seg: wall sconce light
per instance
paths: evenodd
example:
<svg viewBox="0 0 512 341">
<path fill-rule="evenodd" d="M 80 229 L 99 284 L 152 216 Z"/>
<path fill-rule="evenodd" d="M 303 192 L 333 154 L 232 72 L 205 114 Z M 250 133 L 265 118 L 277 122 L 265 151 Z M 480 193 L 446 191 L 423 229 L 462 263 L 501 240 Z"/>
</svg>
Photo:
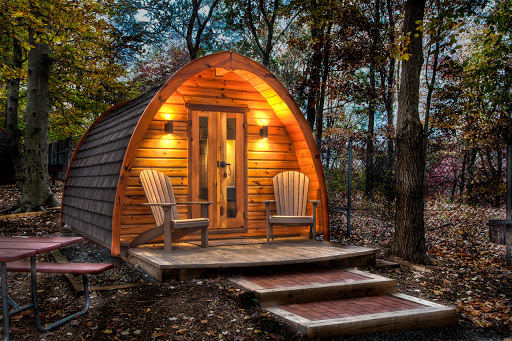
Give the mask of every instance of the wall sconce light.
<svg viewBox="0 0 512 341">
<path fill-rule="evenodd" d="M 263 126 L 260 130 L 260 137 L 263 139 L 268 140 L 268 126 Z"/>
<path fill-rule="evenodd" d="M 165 123 L 165 129 L 164 129 L 167 134 L 164 137 L 164 142 L 166 143 L 170 143 L 172 138 L 174 128 L 173 125 L 173 120 L 170 120 Z"/>
<path fill-rule="evenodd" d="M 260 129 L 260 136 L 261 140 L 258 142 L 258 146 L 261 148 L 265 148 L 267 144 L 268 138 L 268 127 L 269 126 L 265 125 Z"/>
<path fill-rule="evenodd" d="M 166 122 L 165 126 L 165 130 L 167 134 L 173 135 L 173 120 L 170 120 Z"/>
</svg>

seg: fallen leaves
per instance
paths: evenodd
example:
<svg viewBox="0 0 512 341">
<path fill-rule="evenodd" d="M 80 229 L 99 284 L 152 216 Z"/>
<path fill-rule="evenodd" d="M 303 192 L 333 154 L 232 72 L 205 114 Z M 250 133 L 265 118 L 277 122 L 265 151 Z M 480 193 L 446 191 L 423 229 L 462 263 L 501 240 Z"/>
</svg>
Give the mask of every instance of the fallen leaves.
<svg viewBox="0 0 512 341">
<path fill-rule="evenodd" d="M 382 270 L 382 274 L 399 279 L 399 291 L 410 293 L 448 305 L 457 306 L 459 318 L 469 321 L 478 328 L 502 329 L 505 333 L 512 324 L 512 312 L 509 307 L 512 306 L 512 267 L 506 267 L 503 261 L 505 253 L 505 247 L 488 242 L 487 221 L 495 219 L 503 219 L 504 210 L 469 206 L 464 204 L 448 203 L 442 200 L 431 200 L 426 202 L 425 217 L 425 234 L 428 254 L 433 264 L 422 269 L 416 265 L 394 259 L 402 264 L 402 269 Z M 349 239 L 344 235 L 346 219 L 345 212 L 336 213 L 331 220 L 340 226 L 334 233 L 342 243 L 373 246 L 382 249 L 389 248 L 394 232 L 392 215 L 388 216 L 376 204 L 358 200 L 353 206 L 360 208 L 353 213 L 351 227 L 352 235 Z M 331 203 L 333 207 L 342 207 L 343 203 Z"/>
<path fill-rule="evenodd" d="M 189 332 L 189 329 L 183 328 L 184 329 L 180 329 L 176 331 L 176 334 L 179 335 L 183 335 Z"/>
</svg>

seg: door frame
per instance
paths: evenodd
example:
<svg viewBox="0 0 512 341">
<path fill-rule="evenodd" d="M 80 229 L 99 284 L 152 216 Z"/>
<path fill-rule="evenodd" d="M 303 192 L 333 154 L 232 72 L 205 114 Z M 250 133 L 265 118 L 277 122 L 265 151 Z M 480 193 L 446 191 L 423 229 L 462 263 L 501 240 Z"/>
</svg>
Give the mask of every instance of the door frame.
<svg viewBox="0 0 512 341">
<path fill-rule="evenodd" d="M 242 216 L 242 220 L 243 224 L 239 227 L 228 227 L 222 228 L 218 227 L 218 215 L 216 202 L 210 206 L 209 217 L 213 225 L 210 225 L 209 233 L 217 234 L 220 233 L 242 233 L 247 232 L 247 225 L 248 217 L 247 213 L 248 207 L 247 174 L 247 113 L 250 109 L 244 105 L 234 106 L 226 106 L 188 103 L 184 106 L 188 109 L 189 130 L 188 137 L 188 197 L 190 201 L 200 201 L 198 197 L 199 192 L 198 185 L 199 181 L 192 181 L 199 174 L 192 174 L 192 164 L 194 157 L 199 151 L 199 144 L 194 142 L 194 138 L 199 139 L 199 127 L 194 127 L 192 121 L 192 111 L 205 113 L 199 116 L 205 116 L 215 118 L 215 122 L 209 122 L 209 142 L 215 145 L 217 155 L 220 136 L 210 134 L 210 132 L 216 132 L 220 131 L 219 122 L 220 113 L 233 114 L 233 113 L 242 115 L 242 132 L 243 141 L 242 145 L 243 151 L 242 163 L 236 166 L 238 175 L 241 167 L 242 173 L 241 178 L 243 189 L 243 194 L 241 197 L 237 195 L 237 200 L 243 200 L 242 207 L 243 211 Z M 216 188 L 216 197 L 218 198 L 219 192 L 217 184 L 219 169 L 217 165 L 213 166 L 213 162 L 209 161 L 208 166 L 209 177 L 208 182 L 209 188 Z M 198 216 L 198 208 L 192 208 L 189 212 L 189 216 Z M 215 173 L 215 177 L 210 176 Z M 208 200 L 210 201 L 210 194 Z"/>
</svg>

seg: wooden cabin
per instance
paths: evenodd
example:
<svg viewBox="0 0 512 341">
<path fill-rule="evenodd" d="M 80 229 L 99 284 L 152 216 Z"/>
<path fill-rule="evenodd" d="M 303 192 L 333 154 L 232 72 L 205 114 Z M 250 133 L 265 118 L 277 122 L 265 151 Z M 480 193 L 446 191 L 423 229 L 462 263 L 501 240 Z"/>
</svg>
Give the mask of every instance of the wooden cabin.
<svg viewBox="0 0 512 341">
<path fill-rule="evenodd" d="M 121 246 L 126 245 L 139 234 L 155 225 L 149 208 L 141 205 L 146 201 L 138 176 L 143 169 L 159 170 L 171 177 L 177 201 L 213 201 L 207 212 L 180 206 L 179 213 L 183 218 L 207 214 L 210 220 L 209 239 L 218 239 L 264 237 L 266 233 L 266 215 L 264 201 L 274 199 L 272 178 L 281 171 L 296 170 L 310 177 L 309 199 L 321 201 L 317 213 L 317 231 L 328 239 L 329 231 L 327 195 L 320 155 L 310 129 L 301 111 L 288 92 L 275 76 L 261 65 L 234 52 L 222 52 L 194 60 L 180 70 L 161 87 L 148 92 L 133 100 L 116 105 L 98 118 L 81 139 L 72 158 L 67 174 L 62 204 L 61 220 L 82 234 L 110 248 L 113 255 L 119 254 Z M 306 234 L 309 230 L 305 227 L 275 227 L 275 234 L 283 236 Z M 308 205 L 308 215 L 312 208 Z"/>
</svg>

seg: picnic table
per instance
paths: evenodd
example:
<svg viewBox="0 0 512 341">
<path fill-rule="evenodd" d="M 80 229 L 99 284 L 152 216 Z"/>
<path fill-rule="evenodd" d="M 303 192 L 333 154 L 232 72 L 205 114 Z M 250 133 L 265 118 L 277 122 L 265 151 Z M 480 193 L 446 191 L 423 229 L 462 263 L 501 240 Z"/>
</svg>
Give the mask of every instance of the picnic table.
<svg viewBox="0 0 512 341">
<path fill-rule="evenodd" d="M 88 282 L 85 274 L 102 272 L 111 267 L 111 264 L 69 263 L 64 264 L 56 263 L 52 263 L 36 262 L 36 255 L 58 249 L 62 247 L 85 241 L 82 237 L 25 237 L 19 236 L 5 237 L 0 237 L 0 264 L 3 325 L 4 340 L 9 340 L 9 316 L 16 314 L 30 308 L 34 310 L 34 317 L 36 326 L 39 330 L 44 331 L 50 330 L 86 312 L 89 306 Z M 85 308 L 81 311 L 64 318 L 46 327 L 46 328 L 41 325 L 39 313 L 37 282 L 36 272 L 64 273 L 64 272 L 84 274 L 84 288 L 86 299 Z M 31 285 L 32 303 L 26 305 L 21 307 L 8 296 L 7 271 L 20 272 L 31 272 Z M 16 262 L 29 257 L 31 262 Z M 15 309 L 9 311 L 9 304 Z"/>
</svg>

